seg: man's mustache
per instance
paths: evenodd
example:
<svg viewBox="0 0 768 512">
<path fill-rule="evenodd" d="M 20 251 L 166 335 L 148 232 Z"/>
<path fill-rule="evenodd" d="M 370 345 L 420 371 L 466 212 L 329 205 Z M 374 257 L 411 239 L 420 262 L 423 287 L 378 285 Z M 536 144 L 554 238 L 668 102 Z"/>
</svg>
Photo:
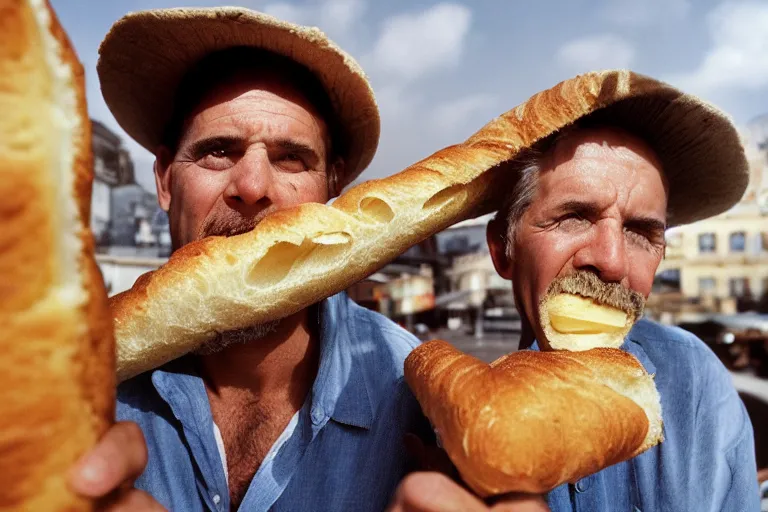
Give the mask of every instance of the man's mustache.
<svg viewBox="0 0 768 512">
<path fill-rule="evenodd" d="M 542 302 L 560 293 L 569 293 L 592 299 L 599 304 L 610 306 L 624 311 L 635 320 L 642 318 L 645 302 L 645 298 L 639 293 L 616 283 L 607 283 L 603 281 L 595 274 L 591 272 L 580 270 L 569 275 L 556 278 L 550 285 Z"/>
<path fill-rule="evenodd" d="M 208 217 L 201 226 L 198 232 L 198 240 L 210 236 L 225 236 L 227 237 L 239 235 L 253 230 L 263 219 L 277 209 L 272 207 L 259 211 L 256 215 L 248 216 L 234 210 L 228 210 L 222 211 Z"/>
</svg>

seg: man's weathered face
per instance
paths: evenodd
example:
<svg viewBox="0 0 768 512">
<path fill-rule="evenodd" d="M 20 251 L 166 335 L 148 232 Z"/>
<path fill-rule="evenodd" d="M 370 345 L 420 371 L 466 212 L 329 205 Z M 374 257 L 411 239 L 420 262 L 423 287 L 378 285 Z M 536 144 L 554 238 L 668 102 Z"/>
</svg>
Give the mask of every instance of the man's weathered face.
<svg viewBox="0 0 768 512">
<path fill-rule="evenodd" d="M 239 75 L 213 88 L 186 119 L 176 152 L 172 156 L 166 148 L 159 149 L 156 167 L 156 178 L 160 205 L 169 212 L 171 233 L 174 249 L 209 235 L 234 235 L 249 231 L 270 212 L 308 202 L 325 203 L 328 199 L 326 176 L 328 132 L 325 124 L 305 98 L 276 74 L 258 77 Z"/>
<path fill-rule="evenodd" d="M 576 131 L 558 142 L 544 159 L 534 199 L 513 231 L 512 256 L 504 261 L 505 253 L 491 235 L 489 241 L 497 268 L 504 277 L 512 279 L 516 302 L 530 323 L 537 338 L 542 339 L 538 306 L 553 281 L 583 271 L 593 273 L 604 283 L 616 284 L 636 292 L 646 298 L 650 294 L 655 274 L 664 253 L 664 235 L 666 220 L 667 192 L 659 161 L 653 151 L 641 140 L 620 130 L 603 128 Z"/>
</svg>

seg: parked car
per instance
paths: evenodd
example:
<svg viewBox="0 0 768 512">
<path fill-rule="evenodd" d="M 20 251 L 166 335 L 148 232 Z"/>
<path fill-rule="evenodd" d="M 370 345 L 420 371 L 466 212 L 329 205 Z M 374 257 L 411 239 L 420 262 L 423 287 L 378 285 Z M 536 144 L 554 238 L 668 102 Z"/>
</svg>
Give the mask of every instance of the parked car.
<svg viewBox="0 0 768 512">
<path fill-rule="evenodd" d="M 768 376 L 768 316 L 754 313 L 742 313 L 733 315 L 711 314 L 706 314 L 680 322 L 678 326 L 696 335 L 709 345 L 727 367 L 732 370 L 740 370 L 751 369 L 761 376 Z"/>
</svg>

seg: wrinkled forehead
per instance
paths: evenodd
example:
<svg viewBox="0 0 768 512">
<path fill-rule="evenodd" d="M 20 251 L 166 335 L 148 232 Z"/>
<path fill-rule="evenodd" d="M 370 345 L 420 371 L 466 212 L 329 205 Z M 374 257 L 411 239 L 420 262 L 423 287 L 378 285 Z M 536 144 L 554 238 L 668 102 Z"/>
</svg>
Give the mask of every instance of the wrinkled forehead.
<svg viewBox="0 0 768 512">
<path fill-rule="evenodd" d="M 588 160 L 598 162 L 610 160 L 626 163 L 627 166 L 654 168 L 661 178 L 666 192 L 668 192 L 668 182 L 659 156 L 650 144 L 642 138 L 620 127 L 606 126 L 578 128 L 565 131 L 558 135 L 550 149 L 545 156 L 546 164 L 543 168 L 553 168 L 565 162 L 575 160 Z"/>
</svg>

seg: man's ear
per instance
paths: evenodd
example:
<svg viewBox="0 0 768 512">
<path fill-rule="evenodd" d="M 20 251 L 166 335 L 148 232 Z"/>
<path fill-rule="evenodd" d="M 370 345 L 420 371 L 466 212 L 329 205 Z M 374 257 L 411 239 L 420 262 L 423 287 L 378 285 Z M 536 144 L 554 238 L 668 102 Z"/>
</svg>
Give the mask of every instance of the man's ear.
<svg viewBox="0 0 768 512">
<path fill-rule="evenodd" d="M 506 223 L 502 222 L 497 218 L 493 218 L 488 224 L 486 232 L 487 241 L 493 263 L 496 270 L 499 275 L 504 278 L 510 280 L 512 279 L 513 259 L 513 255 L 508 254 L 507 247 L 508 243 L 507 241 L 508 233 L 506 229 Z M 513 244 L 513 241 L 508 242 Z"/>
<path fill-rule="evenodd" d="M 158 201 L 159 205 L 164 211 L 168 212 L 170 206 L 171 196 L 171 165 L 173 156 L 170 150 L 164 146 L 160 146 L 155 153 L 156 158 L 154 164 L 154 172 Z"/>
<path fill-rule="evenodd" d="M 341 194 L 343 188 L 342 183 L 342 177 L 345 173 L 346 167 L 344 159 L 341 157 L 337 157 L 331 164 L 327 170 L 328 182 L 328 189 L 329 199 L 334 198 Z"/>
</svg>

